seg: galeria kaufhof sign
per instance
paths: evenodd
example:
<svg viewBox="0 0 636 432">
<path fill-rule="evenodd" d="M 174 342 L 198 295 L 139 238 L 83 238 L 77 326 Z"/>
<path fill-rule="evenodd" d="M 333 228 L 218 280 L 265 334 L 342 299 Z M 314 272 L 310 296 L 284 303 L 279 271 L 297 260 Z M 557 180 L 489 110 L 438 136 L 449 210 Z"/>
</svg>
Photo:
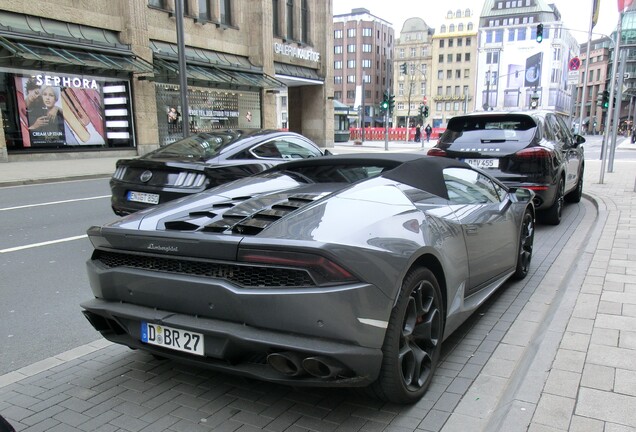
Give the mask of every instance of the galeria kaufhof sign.
<svg viewBox="0 0 636 432">
<path fill-rule="evenodd" d="M 274 53 L 284 55 L 289 57 L 302 59 L 311 61 L 316 62 L 320 62 L 320 53 L 317 52 L 310 48 L 301 48 L 288 44 L 278 43 L 274 43 Z"/>
</svg>

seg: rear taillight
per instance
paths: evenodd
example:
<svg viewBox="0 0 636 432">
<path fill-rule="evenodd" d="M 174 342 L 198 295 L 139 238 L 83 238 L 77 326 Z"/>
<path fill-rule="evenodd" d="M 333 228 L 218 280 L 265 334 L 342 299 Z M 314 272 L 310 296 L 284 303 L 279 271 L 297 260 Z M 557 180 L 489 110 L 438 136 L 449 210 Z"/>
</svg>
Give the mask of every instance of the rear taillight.
<svg viewBox="0 0 636 432">
<path fill-rule="evenodd" d="M 312 254 L 271 250 L 240 249 L 238 253 L 238 260 L 243 262 L 305 269 L 319 276 L 324 282 L 331 283 L 339 283 L 355 281 L 356 279 L 351 273 L 339 265 L 324 257 Z"/>
<path fill-rule="evenodd" d="M 180 172 L 173 186 L 177 187 L 192 188 L 197 188 L 203 185 L 205 181 L 205 175 L 201 173 L 187 172 Z"/>
<path fill-rule="evenodd" d="M 433 147 L 434 148 L 429 149 L 427 153 L 428 156 L 435 156 L 442 157 L 446 157 L 447 155 L 446 151 L 442 149 Z"/>
<path fill-rule="evenodd" d="M 126 166 L 117 166 L 116 170 L 112 177 L 117 180 L 122 180 L 126 171 Z"/>
<path fill-rule="evenodd" d="M 549 186 L 522 186 L 526 189 L 532 190 L 535 191 L 544 191 L 549 189 Z"/>
<path fill-rule="evenodd" d="M 552 158 L 553 154 L 550 150 L 542 147 L 531 147 L 519 151 L 514 154 L 514 158 L 525 159 L 548 159 Z"/>
</svg>

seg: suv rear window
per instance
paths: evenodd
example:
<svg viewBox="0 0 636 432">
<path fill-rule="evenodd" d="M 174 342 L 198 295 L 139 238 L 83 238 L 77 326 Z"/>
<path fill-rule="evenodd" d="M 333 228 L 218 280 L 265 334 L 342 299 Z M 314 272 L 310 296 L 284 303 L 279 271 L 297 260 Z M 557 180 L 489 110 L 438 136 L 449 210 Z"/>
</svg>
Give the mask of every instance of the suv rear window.
<svg viewBox="0 0 636 432">
<path fill-rule="evenodd" d="M 510 115 L 490 115 L 468 116 L 461 116 L 450 119 L 446 130 L 440 138 L 440 141 L 446 143 L 472 143 L 479 142 L 484 143 L 493 142 L 516 141 L 529 141 L 535 136 L 537 125 L 534 119 L 530 116 L 509 114 Z"/>
</svg>

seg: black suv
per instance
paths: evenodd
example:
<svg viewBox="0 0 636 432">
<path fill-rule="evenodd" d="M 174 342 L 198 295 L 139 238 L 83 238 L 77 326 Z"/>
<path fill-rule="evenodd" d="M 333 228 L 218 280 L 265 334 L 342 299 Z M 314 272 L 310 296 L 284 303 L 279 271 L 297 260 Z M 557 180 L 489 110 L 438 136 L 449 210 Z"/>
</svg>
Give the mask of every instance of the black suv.
<svg viewBox="0 0 636 432">
<path fill-rule="evenodd" d="M 429 155 L 460 159 L 472 165 L 483 169 L 510 187 L 521 187 L 533 190 L 535 194 L 535 204 L 541 219 L 544 223 L 555 225 L 560 223 L 564 202 L 579 202 L 582 197 L 584 165 L 584 152 L 582 144 L 586 140 L 581 136 L 572 134 L 560 117 L 552 112 L 531 110 L 522 112 L 480 112 L 455 117 L 450 119 L 446 130 L 441 136 L 436 146 L 428 151 Z"/>
</svg>

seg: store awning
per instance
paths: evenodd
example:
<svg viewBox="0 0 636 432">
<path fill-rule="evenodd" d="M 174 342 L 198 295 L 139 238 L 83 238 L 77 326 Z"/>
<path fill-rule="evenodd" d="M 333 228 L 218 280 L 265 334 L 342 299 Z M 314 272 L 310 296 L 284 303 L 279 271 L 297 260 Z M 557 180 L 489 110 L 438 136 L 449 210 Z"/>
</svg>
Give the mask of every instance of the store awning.
<svg viewBox="0 0 636 432">
<path fill-rule="evenodd" d="M 210 87 L 233 89 L 260 90 L 261 89 L 280 88 L 284 87 L 284 84 L 264 74 L 250 73 L 232 70 L 227 70 L 211 66 L 203 66 L 186 62 L 186 71 L 188 80 Z M 155 80 L 178 83 L 179 66 L 177 62 L 163 59 L 155 57 L 154 61 L 155 69 Z"/>
<path fill-rule="evenodd" d="M 96 51 L 79 47 L 45 46 L 18 40 L 12 40 L 0 35 L 0 46 L 14 56 L 22 60 L 24 67 L 38 68 L 39 63 L 57 64 L 61 69 L 76 73 L 78 66 L 85 68 L 85 71 L 107 71 L 127 74 L 133 72 L 151 73 L 153 69 L 151 64 L 129 52 L 123 51 L 119 52 L 115 51 L 108 52 Z"/>
<path fill-rule="evenodd" d="M 275 78 L 283 82 L 289 87 L 308 85 L 324 85 L 324 78 L 319 76 L 317 71 L 313 69 L 305 67 L 276 62 L 274 63 L 275 69 Z"/>
</svg>

